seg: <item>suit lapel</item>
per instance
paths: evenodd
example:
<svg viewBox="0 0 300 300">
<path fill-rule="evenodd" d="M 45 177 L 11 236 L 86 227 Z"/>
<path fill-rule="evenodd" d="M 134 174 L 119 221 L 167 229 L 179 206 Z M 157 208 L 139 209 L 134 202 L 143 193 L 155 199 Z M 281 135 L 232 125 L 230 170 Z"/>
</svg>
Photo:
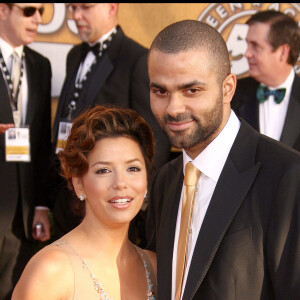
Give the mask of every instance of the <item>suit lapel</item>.
<svg viewBox="0 0 300 300">
<path fill-rule="evenodd" d="M 257 89 L 259 85 L 259 84 L 257 81 L 253 80 L 253 83 L 250 92 L 250 97 L 253 99 L 255 99 L 255 101 L 250 101 L 249 106 L 247 109 L 249 110 L 249 114 L 251 118 L 251 123 L 249 124 L 258 131 L 259 131 L 260 128 L 259 123 L 259 103 L 256 96 Z"/>
<path fill-rule="evenodd" d="M 242 89 L 239 94 L 243 95 L 241 97 L 245 98 L 245 99 L 241 101 L 245 103 L 240 109 L 239 114 L 244 119 L 254 128 L 259 131 L 259 105 L 258 101 L 256 97 L 256 93 L 259 83 L 253 79 L 249 77 L 249 80 L 247 80 L 247 93 L 245 94 L 243 90 L 243 87 L 239 88 Z"/>
<path fill-rule="evenodd" d="M 61 119 L 63 109 L 66 101 L 68 101 L 68 97 L 69 93 L 73 92 L 74 87 L 77 74 L 81 61 L 82 56 L 82 52 L 81 50 L 82 44 L 79 44 L 81 45 L 71 49 L 70 56 L 68 59 L 66 77 L 63 86 L 60 97 L 59 98 L 57 110 L 55 119 L 53 127 L 53 134 L 54 140 L 56 140 L 58 131 L 59 123 Z"/>
<path fill-rule="evenodd" d="M 158 275 L 158 282 L 163 288 L 159 289 L 158 299 L 171 299 L 172 279 L 172 271 L 173 249 L 177 216 L 183 180 L 182 163 L 182 156 L 178 156 L 175 164 L 169 168 L 166 183 L 165 191 L 164 199 L 167 199 L 163 205 L 161 215 L 164 216 L 161 220 L 159 231 L 159 235 L 157 243 L 158 247 L 157 252 L 158 253 L 157 262 L 159 270 Z"/>
<path fill-rule="evenodd" d="M 85 85 L 79 97 L 78 101 L 84 104 L 84 108 L 93 106 L 97 97 L 107 78 L 112 71 L 114 67 L 113 61 L 118 55 L 119 48 L 123 38 L 124 34 L 120 27 L 118 25 L 118 31 L 116 35 L 113 39 L 107 50 L 104 52 L 102 57 L 96 65 L 95 65 L 91 75 L 87 80 Z M 54 139 L 56 139 L 58 128 L 59 123 L 66 100 L 69 94 L 73 89 L 75 82 L 76 75 L 81 61 L 81 50 L 82 44 L 79 46 L 75 46 L 75 49 L 71 50 L 70 55 L 68 59 L 67 71 L 67 75 L 64 83 L 63 88 L 58 105 L 57 110 L 56 116 L 53 128 L 53 133 Z"/>
<path fill-rule="evenodd" d="M 0 123 L 14 123 L 11 106 L 10 104 L 9 93 L 6 83 L 2 74 L 2 72 L 1 71 L 0 80 L 0 90 L 1 94 L 0 101 Z"/>
<path fill-rule="evenodd" d="M 24 47 L 25 54 L 26 72 L 28 88 L 28 97 L 26 117 L 25 124 L 30 124 L 34 115 L 34 109 L 39 106 L 34 104 L 36 103 L 34 102 L 38 101 L 38 97 L 37 97 L 39 93 L 36 92 L 35 89 L 38 89 L 38 84 L 36 81 L 39 75 L 38 73 L 37 75 L 37 69 L 34 65 L 34 61 L 32 55 L 31 57 L 29 52 Z"/>
<path fill-rule="evenodd" d="M 28 97 L 26 117 L 25 124 L 30 124 L 31 121 L 34 114 L 34 110 L 36 106 L 34 104 L 37 99 L 38 98 L 33 96 L 39 93 L 33 93 L 34 89 L 38 86 L 35 82 L 39 75 L 36 72 L 36 68 L 34 67 L 34 63 L 33 58 L 27 50 L 27 47 L 24 47 L 25 56 L 26 72 L 28 87 Z M 2 92 L 1 101 L 1 112 L 3 113 L 1 117 L 3 123 L 14 123 L 9 99 L 8 92 L 3 76 L 1 76 L 0 81 L 0 91 Z"/>
<path fill-rule="evenodd" d="M 102 57 L 96 65 L 84 89 L 87 91 L 87 95 L 86 93 L 81 93 L 81 97 L 85 97 L 84 101 L 85 105 L 89 107 L 93 104 L 97 94 L 106 80 L 110 73 L 113 69 L 113 65 L 108 57 L 107 53 L 104 53 Z"/>
<path fill-rule="evenodd" d="M 299 94 L 300 86 L 300 79 L 296 74 L 295 77 L 293 84 L 287 112 L 283 129 L 280 139 L 280 141 L 287 144 L 292 147 L 293 147 L 295 143 L 300 132 L 300 124 L 299 120 L 300 112 L 300 98 Z"/>
<path fill-rule="evenodd" d="M 259 164 L 254 164 L 254 156 L 256 151 L 257 139 L 257 133 L 253 133 L 253 130 L 248 129 L 244 122 L 242 122 L 241 128 L 235 141 L 217 184 L 205 217 L 195 246 L 194 255 L 193 255 L 183 299 L 192 299 L 207 273 L 212 263 L 224 236 L 251 186 L 259 170 Z M 240 153 L 243 153 L 243 159 L 240 158 Z"/>
<path fill-rule="evenodd" d="M 106 81 L 107 78 L 112 71 L 114 67 L 114 60 L 119 58 L 119 53 L 122 41 L 125 36 L 120 26 L 117 26 L 117 34 L 113 38 L 112 42 L 108 47 L 106 51 L 103 52 L 103 55 L 95 67 L 93 74 L 86 84 L 86 92 L 82 93 L 82 96 L 85 97 L 84 102 L 89 106 L 93 105 L 96 97 Z"/>
</svg>

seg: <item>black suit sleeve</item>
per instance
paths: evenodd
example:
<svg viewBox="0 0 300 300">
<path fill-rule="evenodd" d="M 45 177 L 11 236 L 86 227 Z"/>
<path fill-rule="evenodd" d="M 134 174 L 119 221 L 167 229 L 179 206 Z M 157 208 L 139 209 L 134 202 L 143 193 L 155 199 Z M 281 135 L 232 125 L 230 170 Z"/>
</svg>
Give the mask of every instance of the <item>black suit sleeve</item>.
<svg viewBox="0 0 300 300">
<path fill-rule="evenodd" d="M 156 206 L 156 202 L 153 195 L 154 193 L 154 184 L 155 178 L 153 181 L 153 185 L 151 186 L 149 190 L 150 190 L 148 197 L 149 201 L 147 209 L 146 226 L 146 231 L 147 249 L 156 252 L 156 233 L 157 219 L 156 210 L 157 212 Z"/>
<path fill-rule="evenodd" d="M 269 273 L 271 279 L 274 292 L 274 299 L 300 299 L 300 224 L 299 220 L 300 212 L 300 164 L 291 167 L 283 174 L 277 190 L 271 212 L 273 216 L 270 221 L 268 234 L 266 240 L 266 254 Z"/>
<path fill-rule="evenodd" d="M 35 176 L 35 183 L 37 190 L 37 196 L 35 200 L 35 206 L 47 206 L 46 196 L 45 198 L 46 190 L 47 172 L 49 163 L 51 147 L 51 79 L 52 75 L 51 66 L 49 60 L 44 59 L 40 66 L 41 71 L 39 72 L 40 76 L 39 81 L 40 87 L 36 87 L 40 89 L 39 100 L 41 102 L 40 106 L 39 115 L 39 124 L 33 124 L 32 129 L 35 134 L 34 138 L 36 143 L 38 143 L 38 147 L 34 147 L 38 151 L 33 159 L 34 160 Z"/>
</svg>

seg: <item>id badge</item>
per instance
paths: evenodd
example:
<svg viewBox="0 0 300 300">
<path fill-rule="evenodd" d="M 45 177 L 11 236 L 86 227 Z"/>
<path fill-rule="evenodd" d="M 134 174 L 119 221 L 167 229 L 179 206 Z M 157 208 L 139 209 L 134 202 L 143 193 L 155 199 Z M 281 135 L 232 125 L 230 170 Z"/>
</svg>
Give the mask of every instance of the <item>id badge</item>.
<svg viewBox="0 0 300 300">
<path fill-rule="evenodd" d="M 30 139 L 29 128 L 27 127 L 19 127 L 17 128 L 9 128 L 9 129 L 5 131 L 5 143 L 6 161 L 9 162 L 29 162 L 31 161 L 30 152 Z"/>
<path fill-rule="evenodd" d="M 65 122 L 61 121 L 59 124 L 58 137 L 57 142 L 56 149 L 55 153 L 57 154 L 59 151 L 63 150 L 66 144 L 66 142 L 71 131 L 72 123 L 70 122 Z"/>
</svg>

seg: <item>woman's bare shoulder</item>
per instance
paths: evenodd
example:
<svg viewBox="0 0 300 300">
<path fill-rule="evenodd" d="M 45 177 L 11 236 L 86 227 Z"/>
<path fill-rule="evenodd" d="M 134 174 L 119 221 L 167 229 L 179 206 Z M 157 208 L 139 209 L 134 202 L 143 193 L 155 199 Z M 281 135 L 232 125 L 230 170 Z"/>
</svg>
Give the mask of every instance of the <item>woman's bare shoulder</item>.
<svg viewBox="0 0 300 300">
<path fill-rule="evenodd" d="M 27 300 L 50 299 L 68 299 L 68 295 L 72 295 L 73 289 L 74 276 L 72 266 L 66 253 L 59 247 L 53 244 L 52 244 L 45 247 L 33 256 L 26 266 L 14 291 L 12 298 L 12 300 L 19 299 Z"/>
</svg>

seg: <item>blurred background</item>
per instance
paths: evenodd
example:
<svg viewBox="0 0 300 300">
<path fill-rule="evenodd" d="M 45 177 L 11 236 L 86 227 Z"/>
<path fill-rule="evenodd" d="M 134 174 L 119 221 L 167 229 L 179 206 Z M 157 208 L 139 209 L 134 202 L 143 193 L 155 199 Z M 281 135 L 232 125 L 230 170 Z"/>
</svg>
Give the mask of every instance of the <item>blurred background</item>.
<svg viewBox="0 0 300 300">
<path fill-rule="evenodd" d="M 248 67 L 247 61 L 243 55 L 247 46 L 245 39 L 247 31 L 247 25 L 244 24 L 251 14 L 261 10 L 271 9 L 280 11 L 290 15 L 300 24 L 300 3 L 119 3 L 119 23 L 127 35 L 144 46 L 149 47 L 152 41 L 159 31 L 171 23 L 185 19 L 195 19 L 203 21 L 214 27 L 221 33 L 225 40 L 231 57 L 232 71 L 239 78 L 247 75 Z M 67 53 L 74 44 L 81 43 L 76 34 L 76 27 L 74 22 L 71 18 L 70 12 L 66 9 L 66 3 L 45 3 L 45 12 L 43 16 L 43 24 L 39 26 L 38 34 L 35 42 L 29 46 L 49 58 L 52 66 L 53 77 L 52 78 L 52 120 L 55 115 L 57 101 L 65 76 L 65 61 Z M 297 74 L 300 74 L 300 59 L 295 68 Z"/>
</svg>

